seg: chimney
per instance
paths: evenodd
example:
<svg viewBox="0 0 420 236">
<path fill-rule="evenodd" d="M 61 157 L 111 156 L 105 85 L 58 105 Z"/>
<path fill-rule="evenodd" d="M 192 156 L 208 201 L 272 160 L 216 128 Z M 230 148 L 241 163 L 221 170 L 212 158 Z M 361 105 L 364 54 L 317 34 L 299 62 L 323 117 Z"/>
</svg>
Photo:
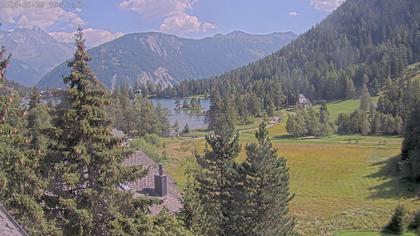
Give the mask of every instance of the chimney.
<svg viewBox="0 0 420 236">
<path fill-rule="evenodd" d="M 167 195 L 167 188 L 168 190 L 167 181 L 167 176 L 163 174 L 163 166 L 160 162 L 159 165 L 159 174 L 154 176 L 155 188 L 156 193 L 161 197 L 163 197 Z"/>
</svg>

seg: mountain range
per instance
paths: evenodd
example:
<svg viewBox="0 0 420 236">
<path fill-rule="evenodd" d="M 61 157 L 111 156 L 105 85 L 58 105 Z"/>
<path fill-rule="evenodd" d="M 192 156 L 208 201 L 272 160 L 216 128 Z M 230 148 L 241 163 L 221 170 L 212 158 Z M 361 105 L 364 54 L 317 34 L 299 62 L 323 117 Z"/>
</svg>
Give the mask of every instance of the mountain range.
<svg viewBox="0 0 420 236">
<path fill-rule="evenodd" d="M 0 45 L 4 46 L 12 56 L 11 62 L 6 74 L 7 78 L 23 85 L 30 86 L 35 85 L 43 76 L 60 63 L 71 57 L 74 48 L 72 44 L 68 44 L 62 43 L 56 40 L 46 32 L 37 27 L 31 28 L 33 29 L 19 28 L 12 31 L 0 31 Z"/>
<path fill-rule="evenodd" d="M 252 93 L 262 95 L 264 101 L 270 101 L 279 88 L 270 95 L 265 88 L 270 88 L 274 85 L 279 86 L 286 98 L 286 104 L 292 103 L 301 92 L 312 100 L 334 100 L 354 97 L 357 90 L 361 90 L 366 84 L 372 94 L 377 95 L 381 90 L 388 79 L 395 79 L 401 76 L 407 66 L 420 61 L 420 5 L 418 0 L 347 0 L 336 10 L 321 22 L 278 51 L 260 60 L 238 69 L 228 72 L 209 80 L 201 81 L 186 81 L 164 92 L 164 96 L 186 96 L 207 93 L 217 87 L 225 96 L 234 96 L 238 94 Z"/>
<path fill-rule="evenodd" d="M 188 39 L 166 34 L 153 32 L 128 34 L 105 44 L 88 50 L 89 54 L 92 58 L 90 65 L 97 77 L 111 90 L 118 85 L 150 82 L 167 87 L 177 84 L 181 81 L 207 78 L 231 70 L 262 58 L 276 51 L 286 45 L 298 36 L 293 33 L 275 33 L 263 35 L 253 35 L 238 31 L 227 34 L 220 34 L 202 39 Z M 65 61 L 45 75 L 38 84 L 39 88 L 52 87 L 64 87 L 62 77 L 70 72 Z"/>
</svg>

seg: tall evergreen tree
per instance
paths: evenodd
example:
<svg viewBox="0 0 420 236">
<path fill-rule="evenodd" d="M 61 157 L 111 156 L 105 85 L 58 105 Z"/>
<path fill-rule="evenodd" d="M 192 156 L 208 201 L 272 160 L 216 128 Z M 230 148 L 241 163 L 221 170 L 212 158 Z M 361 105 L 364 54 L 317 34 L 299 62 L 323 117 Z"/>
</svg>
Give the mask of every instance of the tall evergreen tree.
<svg viewBox="0 0 420 236">
<path fill-rule="evenodd" d="M 201 172 L 194 176 L 194 183 L 193 185 L 196 198 L 195 210 L 200 212 L 192 214 L 195 218 L 191 224 L 198 225 L 197 221 L 205 225 L 197 227 L 200 231 L 195 233 L 206 235 L 234 235 L 235 229 L 232 220 L 233 207 L 232 202 L 233 180 L 235 175 L 234 160 L 238 155 L 240 151 L 239 140 L 239 133 L 232 128 L 229 127 L 223 130 L 217 130 L 214 135 L 206 136 L 207 143 L 204 155 L 196 155 L 197 162 L 201 168 Z"/>
<path fill-rule="evenodd" d="M 277 155 L 277 149 L 274 148 L 268 135 L 268 131 L 265 123 L 262 123 L 256 133 L 257 143 L 247 145 L 247 159 L 240 165 L 239 172 L 238 188 L 241 190 L 238 195 L 242 197 L 243 201 L 238 202 L 237 206 L 241 211 L 242 216 L 241 221 L 237 230 L 239 231 L 237 235 L 294 235 L 294 218 L 289 215 L 289 209 L 288 205 L 293 196 L 289 193 L 289 177 L 288 170 L 285 159 Z"/>
<path fill-rule="evenodd" d="M 411 177 L 415 180 L 420 180 L 420 104 L 417 104 L 408 119 L 405 130 L 402 151 L 402 158 L 409 161 L 410 167 Z"/>
<path fill-rule="evenodd" d="M 329 120 L 330 114 L 328 110 L 328 108 L 326 104 L 322 104 L 320 108 L 320 115 L 319 119 L 320 127 L 320 134 L 321 136 L 325 136 L 330 134 L 333 132 L 333 128 L 332 125 Z"/>
<path fill-rule="evenodd" d="M 110 122 L 106 117 L 105 107 L 108 103 L 108 94 L 93 74 L 87 64 L 90 59 L 86 52 L 85 43 L 82 31 L 79 27 L 75 40 L 76 50 L 73 60 L 68 64 L 71 69 L 71 74 L 63 80 L 68 86 L 68 95 L 58 109 L 58 113 L 53 123 L 54 127 L 51 131 L 51 138 L 53 142 L 44 164 L 48 168 L 44 169 L 50 181 L 47 195 L 49 212 L 68 235 L 105 235 L 138 234 L 144 230 L 147 215 L 145 214 L 146 208 L 140 199 L 134 199 L 130 193 L 121 190 L 120 185 L 143 177 L 144 171 L 138 167 L 124 167 L 120 165 L 126 156 L 127 152 L 121 148 L 118 141 L 112 137 L 111 132 Z"/>
<path fill-rule="evenodd" d="M 367 86 L 366 83 L 364 83 L 361 91 L 360 108 L 358 108 L 364 112 L 368 112 L 371 105 L 371 96 L 370 94 Z"/>
</svg>

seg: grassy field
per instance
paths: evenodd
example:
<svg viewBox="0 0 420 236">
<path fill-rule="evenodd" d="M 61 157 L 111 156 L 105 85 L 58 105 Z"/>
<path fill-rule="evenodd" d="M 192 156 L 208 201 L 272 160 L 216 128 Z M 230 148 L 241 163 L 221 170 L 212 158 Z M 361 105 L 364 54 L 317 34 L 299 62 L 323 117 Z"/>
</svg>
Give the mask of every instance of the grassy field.
<svg viewBox="0 0 420 236">
<path fill-rule="evenodd" d="M 286 158 L 290 171 L 290 187 L 295 196 L 290 205 L 291 211 L 297 218 L 297 230 L 303 235 L 336 235 L 336 232 L 342 232 L 338 235 L 381 235 L 370 231 L 382 228 L 390 218 L 393 211 L 398 204 L 403 204 L 410 213 L 420 208 L 417 196 L 418 191 L 417 187 L 401 181 L 396 170 L 402 139 L 398 137 L 368 137 L 356 135 L 341 136 L 337 135 L 320 139 L 297 139 L 288 137 L 283 122 L 269 128 L 273 143 L 278 150 L 278 154 Z M 204 144 L 204 139 L 187 139 L 182 140 L 178 139 L 166 140 L 166 147 L 170 157 L 166 164 L 169 172 L 181 188 L 186 182 L 185 170 L 192 165 L 193 151 L 203 152 Z M 330 104 L 332 113 L 345 112 L 359 105 L 353 100 L 338 104 Z M 241 132 L 240 139 L 242 150 L 239 161 L 245 157 L 244 149 L 246 144 L 254 141 L 254 131 Z M 361 230 L 366 230 L 371 232 L 359 232 Z"/>
<path fill-rule="evenodd" d="M 346 113 L 351 112 L 359 108 L 360 103 L 360 99 L 350 99 L 352 100 L 339 101 L 327 104 L 328 109 L 330 113 L 330 117 L 332 121 L 335 121 L 340 113 Z M 376 104 L 379 98 L 380 97 L 372 97 L 372 102 Z M 315 108 L 319 109 L 319 106 L 315 106 Z"/>
</svg>

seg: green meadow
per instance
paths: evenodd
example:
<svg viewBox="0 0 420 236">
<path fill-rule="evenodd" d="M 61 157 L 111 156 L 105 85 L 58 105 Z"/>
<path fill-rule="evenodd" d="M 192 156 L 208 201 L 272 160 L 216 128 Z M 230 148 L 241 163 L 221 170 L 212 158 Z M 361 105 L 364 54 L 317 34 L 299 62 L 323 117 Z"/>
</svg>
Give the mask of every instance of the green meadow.
<svg viewBox="0 0 420 236">
<path fill-rule="evenodd" d="M 292 201 L 290 207 L 297 220 L 297 230 L 303 235 L 382 235 L 372 231 L 382 228 L 390 218 L 395 207 L 399 204 L 403 204 L 410 213 L 420 208 L 420 203 L 417 199 L 418 188 L 401 180 L 396 169 L 402 141 L 401 137 L 383 137 L 352 135 L 334 135 L 324 138 L 301 138 L 297 139 L 287 136 L 284 122 L 270 127 L 270 134 L 274 145 L 278 150 L 278 154 L 286 158 L 290 171 L 290 183 L 291 191 L 295 196 Z M 181 189 L 184 185 L 186 180 L 185 172 L 192 164 L 193 151 L 202 152 L 204 148 L 205 139 L 198 139 L 184 138 L 183 140 L 179 139 L 167 140 L 166 148 L 169 155 L 166 165 L 169 172 Z M 357 100 L 352 100 L 330 105 L 332 115 L 358 108 Z M 242 151 L 238 159 L 239 162 L 245 158 L 245 144 L 255 141 L 253 130 L 241 132 L 240 137 Z M 364 229 L 368 232 L 360 232 Z"/>
</svg>

